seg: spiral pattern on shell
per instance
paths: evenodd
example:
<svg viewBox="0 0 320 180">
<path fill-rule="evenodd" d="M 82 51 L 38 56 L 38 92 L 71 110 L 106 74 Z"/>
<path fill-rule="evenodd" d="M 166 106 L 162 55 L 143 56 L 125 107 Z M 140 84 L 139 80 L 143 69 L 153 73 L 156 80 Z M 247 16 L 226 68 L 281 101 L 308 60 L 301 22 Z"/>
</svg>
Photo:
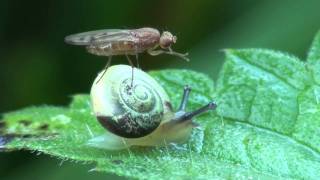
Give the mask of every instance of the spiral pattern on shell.
<svg viewBox="0 0 320 180">
<path fill-rule="evenodd" d="M 130 111 L 132 110 L 140 113 L 144 113 L 149 112 L 154 110 L 154 106 L 156 105 L 156 100 L 159 104 L 160 98 L 160 96 L 150 87 L 149 87 L 147 83 L 138 79 L 134 84 L 132 88 L 131 85 L 131 79 L 124 79 L 126 80 L 122 81 L 120 87 L 119 85 L 119 90 L 115 90 L 119 92 L 119 101 L 122 101 L 124 106 L 122 107 Z M 161 108 L 163 107 L 158 107 Z"/>
<path fill-rule="evenodd" d="M 128 138 L 135 138 L 142 137 L 149 134 L 157 128 L 160 124 L 164 114 L 164 102 L 168 99 L 163 89 L 156 83 L 154 79 L 142 71 L 135 69 L 133 85 L 131 85 L 132 81 L 131 76 L 131 68 L 123 68 L 109 68 L 107 72 L 102 79 L 103 82 L 93 85 L 91 92 L 94 110 L 99 121 L 106 129 L 117 135 Z M 125 75 L 122 71 L 126 70 Z M 103 83 L 102 86 L 98 84 Z M 117 66 L 123 66 L 122 64 Z"/>
</svg>

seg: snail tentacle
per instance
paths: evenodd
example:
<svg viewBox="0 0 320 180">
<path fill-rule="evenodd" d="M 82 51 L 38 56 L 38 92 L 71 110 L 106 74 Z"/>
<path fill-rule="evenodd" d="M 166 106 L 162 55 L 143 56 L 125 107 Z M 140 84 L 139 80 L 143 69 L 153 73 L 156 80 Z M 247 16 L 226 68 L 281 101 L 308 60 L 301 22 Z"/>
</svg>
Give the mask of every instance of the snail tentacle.
<svg viewBox="0 0 320 180">
<path fill-rule="evenodd" d="M 217 106 L 216 103 L 214 103 L 213 101 L 204 106 L 194 111 L 190 112 L 179 113 L 181 114 L 177 116 L 175 120 L 178 121 L 183 121 L 190 120 L 194 117 L 198 115 L 206 112 L 210 110 L 214 110 Z"/>
<path fill-rule="evenodd" d="M 188 86 L 190 85 L 186 85 L 184 88 L 184 90 L 180 106 L 179 107 L 178 111 L 185 111 L 189 96 L 189 94 L 191 91 L 191 87 Z"/>
</svg>

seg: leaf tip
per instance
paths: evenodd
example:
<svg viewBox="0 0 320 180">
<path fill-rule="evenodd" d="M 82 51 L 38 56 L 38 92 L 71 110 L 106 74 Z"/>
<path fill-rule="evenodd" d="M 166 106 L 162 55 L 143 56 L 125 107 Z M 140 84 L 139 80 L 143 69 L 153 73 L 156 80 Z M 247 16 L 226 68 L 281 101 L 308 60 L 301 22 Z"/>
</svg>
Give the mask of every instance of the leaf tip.
<svg viewBox="0 0 320 180">
<path fill-rule="evenodd" d="M 224 49 L 220 49 L 219 51 L 225 53 L 226 54 L 233 51 L 231 50 L 233 49 L 225 48 Z"/>
</svg>

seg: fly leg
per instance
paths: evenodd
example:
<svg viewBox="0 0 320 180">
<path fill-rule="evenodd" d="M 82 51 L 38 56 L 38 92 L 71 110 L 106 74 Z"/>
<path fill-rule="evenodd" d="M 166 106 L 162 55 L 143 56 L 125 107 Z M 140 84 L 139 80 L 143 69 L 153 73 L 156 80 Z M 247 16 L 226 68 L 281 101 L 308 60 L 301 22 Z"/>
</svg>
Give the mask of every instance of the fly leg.
<svg viewBox="0 0 320 180">
<path fill-rule="evenodd" d="M 137 68 L 141 69 L 140 68 L 139 61 L 138 56 L 139 58 L 138 53 L 138 49 L 136 45 L 135 47 L 135 57 L 136 55 Z"/>
<path fill-rule="evenodd" d="M 110 65 L 112 60 L 112 56 L 109 56 L 108 59 L 107 63 L 104 69 L 102 74 L 96 83 L 97 84 L 102 78 L 105 74 L 107 70 Z"/>
<path fill-rule="evenodd" d="M 167 54 L 176 56 L 181 58 L 187 61 L 189 61 L 189 58 L 185 57 L 189 54 L 187 53 L 184 54 L 173 51 L 170 47 L 169 50 L 170 51 L 160 50 L 162 49 L 157 50 L 151 49 L 147 51 L 148 53 L 149 54 L 153 56 L 156 56 L 162 54 Z"/>
<path fill-rule="evenodd" d="M 127 54 L 124 56 L 126 56 L 128 61 L 132 68 L 132 74 L 131 87 L 133 87 L 134 71 L 134 64 L 133 63 Z"/>
<path fill-rule="evenodd" d="M 137 68 L 141 69 L 140 68 L 138 56 L 138 53 L 136 53 L 135 57 L 136 55 L 137 67 Z"/>
</svg>

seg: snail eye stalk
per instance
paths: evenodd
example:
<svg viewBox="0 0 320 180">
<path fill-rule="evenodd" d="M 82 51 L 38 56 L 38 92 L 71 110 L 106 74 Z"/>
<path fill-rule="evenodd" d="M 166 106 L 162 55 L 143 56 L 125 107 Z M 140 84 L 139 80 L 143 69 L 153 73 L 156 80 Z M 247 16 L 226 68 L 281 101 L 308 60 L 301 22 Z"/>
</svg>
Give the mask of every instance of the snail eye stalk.
<svg viewBox="0 0 320 180">
<path fill-rule="evenodd" d="M 204 106 L 194 111 L 190 112 L 185 112 L 186 107 L 189 96 L 191 89 L 187 84 L 184 88 L 184 90 L 182 100 L 179 108 L 177 113 L 178 115 L 175 120 L 181 122 L 188 120 L 190 120 L 194 117 L 205 112 L 210 110 L 214 110 L 217 106 L 214 102 L 211 102 Z"/>
<path fill-rule="evenodd" d="M 182 118 L 182 120 L 186 120 L 191 119 L 196 116 L 203 113 L 209 111 L 209 110 L 213 110 L 218 106 L 213 102 L 211 102 L 206 105 L 194 111 L 185 113 L 185 114 Z"/>
<path fill-rule="evenodd" d="M 190 112 L 186 112 L 182 114 L 175 119 L 175 121 L 183 122 L 184 121 L 190 120 L 194 117 L 201 114 L 206 112 L 210 110 L 214 110 L 217 106 L 214 102 L 211 102 L 206 105 L 194 111 Z"/>
<path fill-rule="evenodd" d="M 184 88 L 184 90 L 182 100 L 179 108 L 178 111 L 185 111 L 185 110 L 189 96 L 189 95 L 191 91 L 191 89 L 187 84 Z"/>
</svg>

